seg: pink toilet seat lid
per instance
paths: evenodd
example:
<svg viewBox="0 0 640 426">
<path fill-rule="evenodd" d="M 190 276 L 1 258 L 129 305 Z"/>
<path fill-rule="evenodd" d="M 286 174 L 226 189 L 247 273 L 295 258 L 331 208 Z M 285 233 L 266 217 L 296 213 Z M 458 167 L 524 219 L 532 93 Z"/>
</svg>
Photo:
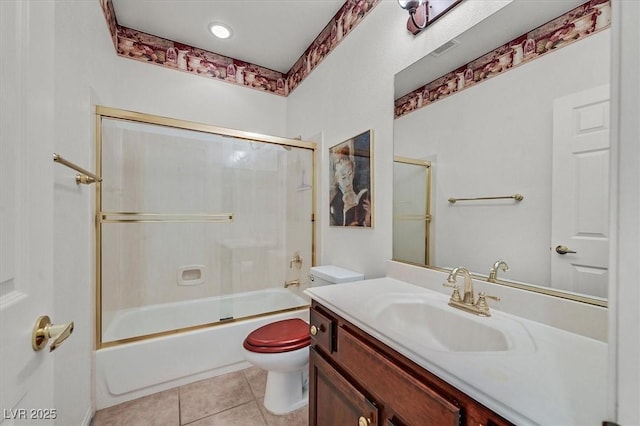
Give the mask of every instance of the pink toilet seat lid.
<svg viewBox="0 0 640 426">
<path fill-rule="evenodd" d="M 248 335 L 243 344 L 244 348 L 252 352 L 263 353 L 277 353 L 291 351 L 303 348 L 310 344 L 310 337 L 308 324 L 304 321 L 297 318 L 274 322 L 258 328 Z"/>
</svg>

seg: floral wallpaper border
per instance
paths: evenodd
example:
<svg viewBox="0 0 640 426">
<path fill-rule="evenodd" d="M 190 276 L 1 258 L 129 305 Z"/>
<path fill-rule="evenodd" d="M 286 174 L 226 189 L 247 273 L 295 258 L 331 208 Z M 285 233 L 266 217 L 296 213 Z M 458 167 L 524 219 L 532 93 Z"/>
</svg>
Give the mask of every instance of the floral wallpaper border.
<svg viewBox="0 0 640 426">
<path fill-rule="evenodd" d="M 381 0 L 347 0 L 304 53 L 286 74 L 260 66 L 166 39 L 118 25 L 112 0 L 99 0 L 115 47 L 118 55 L 123 57 L 153 64 L 189 73 L 284 96 L 288 96 L 319 64 L 364 18 Z"/>
<path fill-rule="evenodd" d="M 585 38 L 610 26 L 611 18 L 611 0 L 591 0 L 543 25 L 526 33 L 474 60 L 446 74 L 395 100 L 394 117 L 398 118 L 416 110 L 494 77 L 546 54 Z"/>
</svg>

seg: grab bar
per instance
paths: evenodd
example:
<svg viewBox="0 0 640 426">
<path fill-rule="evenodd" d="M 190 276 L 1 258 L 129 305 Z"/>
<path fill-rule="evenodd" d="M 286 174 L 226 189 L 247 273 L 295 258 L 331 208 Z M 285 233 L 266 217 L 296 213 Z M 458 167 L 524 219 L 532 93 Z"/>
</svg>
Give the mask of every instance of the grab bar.
<svg viewBox="0 0 640 426">
<path fill-rule="evenodd" d="M 507 199 L 513 199 L 516 201 L 522 201 L 525 197 L 521 194 L 513 194 L 515 195 L 503 196 L 486 197 L 464 198 L 455 198 L 453 197 L 448 199 L 449 203 L 455 203 L 458 201 L 471 201 L 484 200 Z"/>
<path fill-rule="evenodd" d="M 91 184 L 97 182 L 101 182 L 103 179 L 77 165 L 72 162 L 68 161 L 58 154 L 54 153 L 53 156 L 53 161 L 64 165 L 80 173 L 76 174 L 76 184 Z"/>
</svg>

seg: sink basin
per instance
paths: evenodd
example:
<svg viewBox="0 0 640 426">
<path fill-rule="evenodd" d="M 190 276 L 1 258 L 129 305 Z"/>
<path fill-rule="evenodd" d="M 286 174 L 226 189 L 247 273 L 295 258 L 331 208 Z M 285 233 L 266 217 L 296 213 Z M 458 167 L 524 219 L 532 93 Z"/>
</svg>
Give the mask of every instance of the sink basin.
<svg viewBox="0 0 640 426">
<path fill-rule="evenodd" d="M 405 297 L 387 299 L 376 311 L 377 322 L 383 332 L 393 338 L 424 350 L 454 352 L 496 352 L 533 350 L 534 346 L 530 336 L 522 324 L 506 316 L 479 317 L 447 305 L 447 302 L 441 299 L 431 300 L 420 295 L 411 298 Z"/>
</svg>

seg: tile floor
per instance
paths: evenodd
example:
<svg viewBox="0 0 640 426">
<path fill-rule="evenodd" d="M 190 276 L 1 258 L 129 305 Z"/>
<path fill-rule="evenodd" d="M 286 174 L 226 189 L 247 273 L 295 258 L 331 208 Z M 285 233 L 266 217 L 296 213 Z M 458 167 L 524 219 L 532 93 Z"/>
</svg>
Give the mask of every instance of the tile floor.
<svg viewBox="0 0 640 426">
<path fill-rule="evenodd" d="M 308 425 L 308 405 L 285 416 L 275 416 L 265 409 L 262 402 L 266 380 L 266 371 L 253 367 L 247 369 L 178 387 L 97 411 L 91 424 L 93 426 L 182 426 L 304 426 Z"/>
</svg>

